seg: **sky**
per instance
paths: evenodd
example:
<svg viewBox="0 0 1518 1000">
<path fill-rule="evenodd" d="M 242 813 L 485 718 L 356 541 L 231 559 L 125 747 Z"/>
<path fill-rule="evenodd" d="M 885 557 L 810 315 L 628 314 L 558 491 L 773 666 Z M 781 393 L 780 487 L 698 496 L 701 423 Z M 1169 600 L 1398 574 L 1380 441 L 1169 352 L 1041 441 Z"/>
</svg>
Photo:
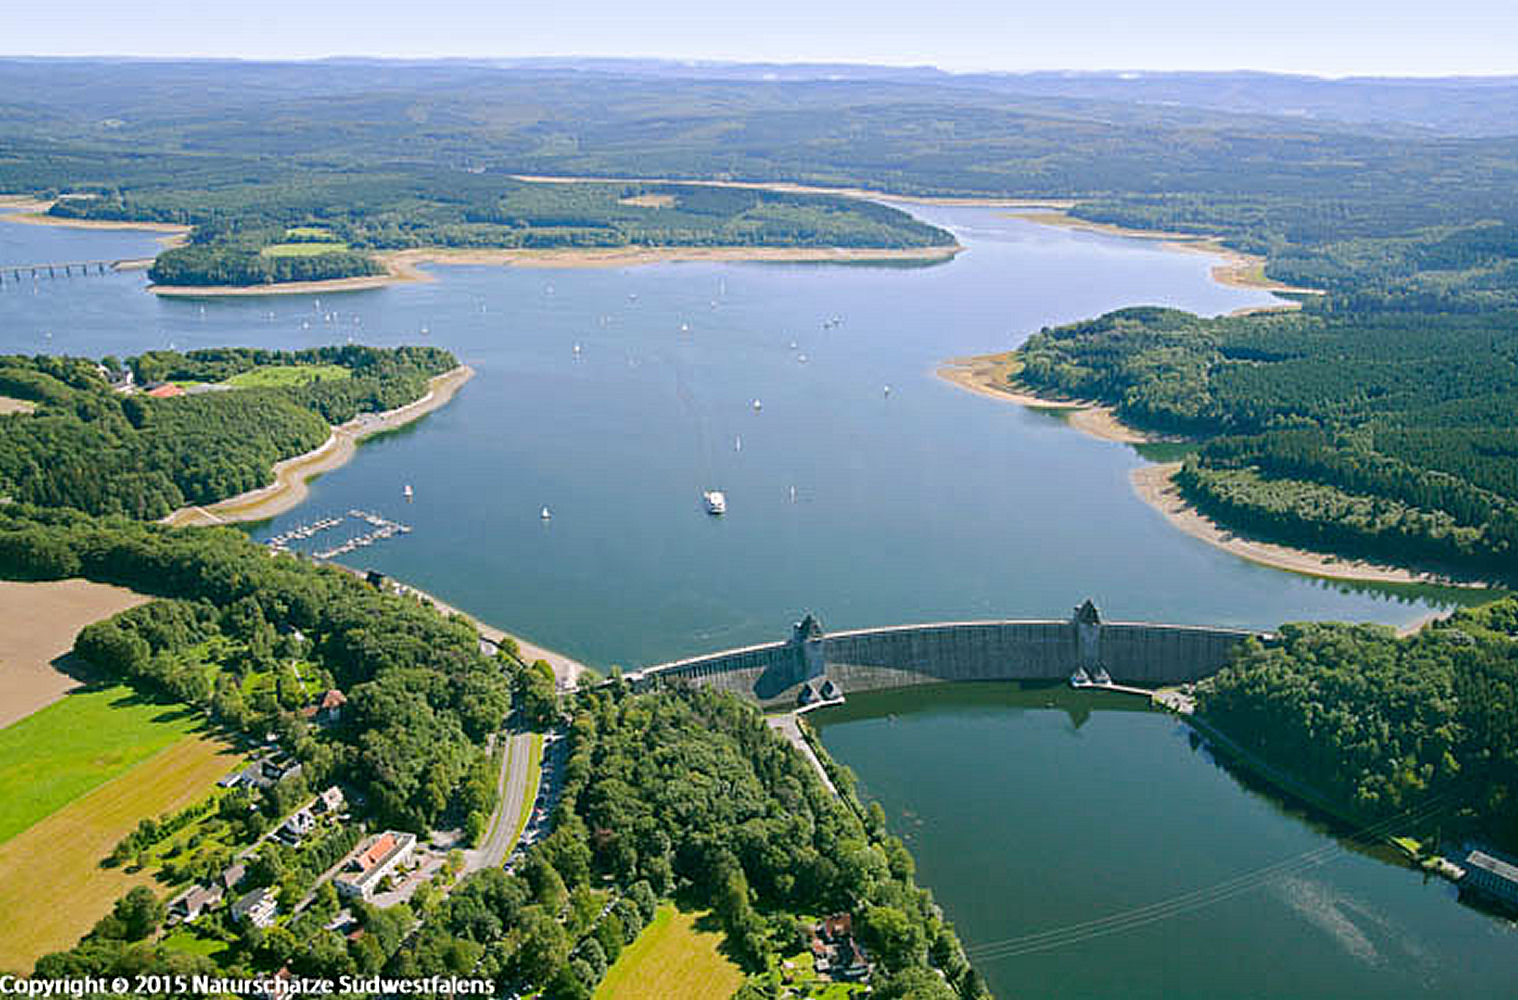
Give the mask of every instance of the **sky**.
<svg viewBox="0 0 1518 1000">
<path fill-rule="evenodd" d="M 501 58 L 582 55 L 737 61 L 815 61 L 937 66 L 952 71 L 1023 71 L 1049 69 L 1260 70 L 1328 75 L 1485 75 L 1518 73 L 1518 2 L 1511 0 L 1274 0 L 1263 4 L 1221 0 L 909 0 L 640 0 L 406 0 L 155 0 L 129 5 L 116 0 L 63 0 L 59 4 L 17 1 L 0 18 L 0 55 L 104 55 L 305 59 L 340 55 Z"/>
</svg>

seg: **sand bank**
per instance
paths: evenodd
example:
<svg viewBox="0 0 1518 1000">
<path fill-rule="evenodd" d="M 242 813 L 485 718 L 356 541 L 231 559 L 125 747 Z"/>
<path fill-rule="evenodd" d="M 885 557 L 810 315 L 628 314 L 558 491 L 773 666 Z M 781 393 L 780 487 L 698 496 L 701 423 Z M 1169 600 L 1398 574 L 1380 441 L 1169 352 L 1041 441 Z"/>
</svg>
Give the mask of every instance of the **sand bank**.
<svg viewBox="0 0 1518 1000">
<path fill-rule="evenodd" d="M 1029 390 L 1020 388 L 1011 380 L 1017 369 L 1013 351 L 1000 354 L 953 359 L 938 368 L 935 374 L 951 383 L 969 391 L 1029 408 L 1059 412 L 1070 426 L 1091 436 L 1105 440 L 1132 444 L 1149 442 L 1163 439 L 1132 428 L 1119 421 L 1111 407 L 1090 400 L 1066 400 L 1043 397 Z"/>
<path fill-rule="evenodd" d="M 1211 271 L 1212 280 L 1227 286 L 1263 290 L 1281 294 L 1322 295 L 1322 290 L 1291 286 L 1268 278 L 1264 272 L 1266 258 L 1242 252 L 1224 245 L 1220 237 L 1152 230 L 1131 229 L 1111 224 L 1088 221 L 1071 216 L 1066 205 L 1056 210 L 1013 211 L 1007 214 L 1039 224 L 1126 238 L 1152 240 L 1169 250 L 1204 254 L 1222 259 Z M 1285 311 L 1300 308 L 1299 303 L 1287 301 L 1273 306 L 1245 307 L 1234 312 L 1240 314 L 1266 311 Z"/>
<path fill-rule="evenodd" d="M 1483 581 L 1464 580 L 1259 541 L 1236 534 L 1193 509 L 1182 498 L 1172 479 L 1180 463 L 1142 466 L 1131 473 L 1130 480 L 1136 496 L 1160 512 L 1175 527 L 1193 537 L 1245 559 L 1271 567 L 1314 576 L 1366 582 L 1431 584 L 1442 586 L 1486 587 Z M 1062 411 L 1070 427 L 1097 438 L 1131 444 L 1162 440 L 1127 426 L 1117 419 L 1111 408 L 1087 401 L 1046 399 L 1009 381 L 1018 368 L 1012 351 L 1001 354 L 952 360 L 937 370 L 939 376 L 960 387 L 979 394 L 1035 409 Z"/>
<path fill-rule="evenodd" d="M 123 588 L 74 579 L 58 581 L 34 582 L 0 581 L 0 729 L 54 702 L 83 682 L 86 671 L 69 657 L 78 631 L 85 626 L 151 599 Z"/>
<path fill-rule="evenodd" d="M 370 436 L 399 428 L 446 404 L 475 371 L 462 365 L 431 380 L 427 394 L 410 404 L 379 414 L 364 414 L 334 429 L 328 440 L 317 449 L 277 463 L 274 468 L 275 481 L 269 485 L 205 507 L 191 506 L 179 509 L 162 520 L 166 523 L 177 525 L 206 525 L 266 519 L 294 508 L 306 498 L 310 479 L 346 464 L 352 457 L 359 442 Z"/>
<path fill-rule="evenodd" d="M 374 289 L 405 282 L 434 280 L 430 274 L 419 269 L 422 264 L 453 265 L 494 265 L 536 268 L 616 268 L 661 263 L 704 262 L 837 263 L 933 263 L 948 260 L 964 249 L 959 246 L 904 248 L 710 247 L 643 247 L 539 249 L 471 248 L 424 248 L 382 252 L 374 255 L 386 268 L 387 274 L 309 282 L 286 282 L 249 286 L 148 286 L 156 295 L 185 298 L 333 293 Z"/>
<path fill-rule="evenodd" d="M 1469 580 L 1457 580 L 1437 574 L 1413 571 L 1399 567 L 1325 554 L 1254 540 L 1239 535 L 1213 521 L 1190 506 L 1181 496 L 1174 479 L 1181 463 L 1165 463 L 1136 468 L 1130 475 L 1132 486 L 1139 497 L 1166 517 L 1172 525 L 1190 536 L 1253 562 L 1307 575 L 1365 582 L 1430 584 L 1434 585 L 1481 587 L 1485 583 Z M 1413 626 L 1436 617 L 1435 613 L 1420 620 Z"/>
<path fill-rule="evenodd" d="M 722 188 L 755 189 L 785 193 L 832 195 L 876 201 L 887 200 L 918 204 L 952 206 L 1063 210 L 1073 207 L 1077 202 L 1065 199 L 1054 199 L 960 196 L 926 196 L 901 194 L 859 187 L 835 187 L 808 185 L 790 182 L 754 182 L 695 179 L 601 177 L 539 175 L 513 175 L 513 179 L 531 183 L 560 184 L 620 184 L 653 185 L 663 184 Z"/>
<path fill-rule="evenodd" d="M 158 240 L 163 245 L 179 245 L 193 228 L 186 225 L 142 221 L 63 218 L 46 214 L 55 202 L 38 200 L 22 196 L 0 196 L 0 220 L 24 224 L 53 226 L 64 228 L 104 230 L 130 230 L 154 232 L 165 234 L 167 238 Z"/>
</svg>

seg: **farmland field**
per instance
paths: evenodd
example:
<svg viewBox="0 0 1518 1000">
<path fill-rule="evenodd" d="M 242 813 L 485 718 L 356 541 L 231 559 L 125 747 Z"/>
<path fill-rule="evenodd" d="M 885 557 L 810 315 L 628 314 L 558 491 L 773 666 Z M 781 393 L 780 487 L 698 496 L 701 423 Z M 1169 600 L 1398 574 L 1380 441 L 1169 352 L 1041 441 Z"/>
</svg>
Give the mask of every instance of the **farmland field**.
<svg viewBox="0 0 1518 1000">
<path fill-rule="evenodd" d="M 146 701 L 125 686 L 112 686 L 76 692 L 0 731 L 0 845 L 168 747 L 185 740 L 200 723 L 200 716 L 181 706 L 167 706 Z"/>
<path fill-rule="evenodd" d="M 696 925 L 702 914 L 678 910 L 671 904 L 661 906 L 654 918 L 633 943 L 625 948 L 594 994 L 595 1000 L 662 1000 L 677 996 L 685 1000 L 727 1000 L 741 985 L 744 977 L 740 969 L 717 949 L 724 936 L 719 932 L 698 929 Z"/>
<path fill-rule="evenodd" d="M 0 845 L 0 912 L 25 918 L 7 921 L 7 932 L 0 936 L 0 970 L 26 970 L 43 954 L 72 946 L 132 885 L 149 884 L 162 896 L 168 893 L 145 873 L 131 873 L 119 868 L 102 868 L 99 863 L 142 818 L 177 810 L 202 798 L 237 761 L 223 745 L 193 735 L 178 741 L 60 809 Z M 5 792 L 0 792 L 0 800 L 10 804 Z"/>
<path fill-rule="evenodd" d="M 0 581 L 0 730 L 61 698 L 81 682 L 73 675 L 80 673 L 68 656 L 78 631 L 86 625 L 146 601 L 146 597 L 118 587 L 77 579 L 41 582 Z M 0 398 L 0 413 L 5 410 Z"/>
</svg>

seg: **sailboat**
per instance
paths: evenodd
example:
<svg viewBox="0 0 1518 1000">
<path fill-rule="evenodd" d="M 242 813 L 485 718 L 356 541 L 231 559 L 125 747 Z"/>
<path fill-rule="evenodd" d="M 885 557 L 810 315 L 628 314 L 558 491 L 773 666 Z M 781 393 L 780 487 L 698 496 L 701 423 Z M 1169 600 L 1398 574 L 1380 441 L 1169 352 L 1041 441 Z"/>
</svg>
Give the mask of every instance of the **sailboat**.
<svg viewBox="0 0 1518 1000">
<path fill-rule="evenodd" d="M 549 507 L 545 505 L 541 508 L 540 515 L 540 520 L 547 521 L 553 517 Z"/>
<path fill-rule="evenodd" d="M 409 501 L 413 499 L 414 493 L 412 485 L 408 483 L 403 487 L 403 497 Z"/>
</svg>

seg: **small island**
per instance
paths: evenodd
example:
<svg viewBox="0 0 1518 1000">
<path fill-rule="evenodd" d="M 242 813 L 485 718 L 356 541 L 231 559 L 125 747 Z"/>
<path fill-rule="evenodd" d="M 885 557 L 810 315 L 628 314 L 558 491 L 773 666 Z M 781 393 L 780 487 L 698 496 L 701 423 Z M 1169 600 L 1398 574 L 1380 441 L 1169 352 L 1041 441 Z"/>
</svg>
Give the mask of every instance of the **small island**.
<svg viewBox="0 0 1518 1000">
<path fill-rule="evenodd" d="M 693 183 L 644 182 L 553 182 L 470 174 L 460 189 L 416 179 L 404 186 L 371 177 L 318 185 L 315 192 L 243 191 L 233 200 L 213 207 L 176 188 L 113 196 L 61 196 L 47 209 L 46 218 L 62 221 L 171 222 L 193 226 L 185 244 L 161 252 L 149 272 L 154 293 L 173 295 L 206 295 L 220 292 L 333 291 L 374 287 L 395 280 L 417 280 L 417 262 L 520 263 L 553 266 L 619 266 L 656 260 L 883 261 L 929 263 L 949 258 L 959 249 L 952 235 L 895 207 L 841 194 Z M 354 204 L 350 186 L 363 184 L 366 198 Z"/>
</svg>

